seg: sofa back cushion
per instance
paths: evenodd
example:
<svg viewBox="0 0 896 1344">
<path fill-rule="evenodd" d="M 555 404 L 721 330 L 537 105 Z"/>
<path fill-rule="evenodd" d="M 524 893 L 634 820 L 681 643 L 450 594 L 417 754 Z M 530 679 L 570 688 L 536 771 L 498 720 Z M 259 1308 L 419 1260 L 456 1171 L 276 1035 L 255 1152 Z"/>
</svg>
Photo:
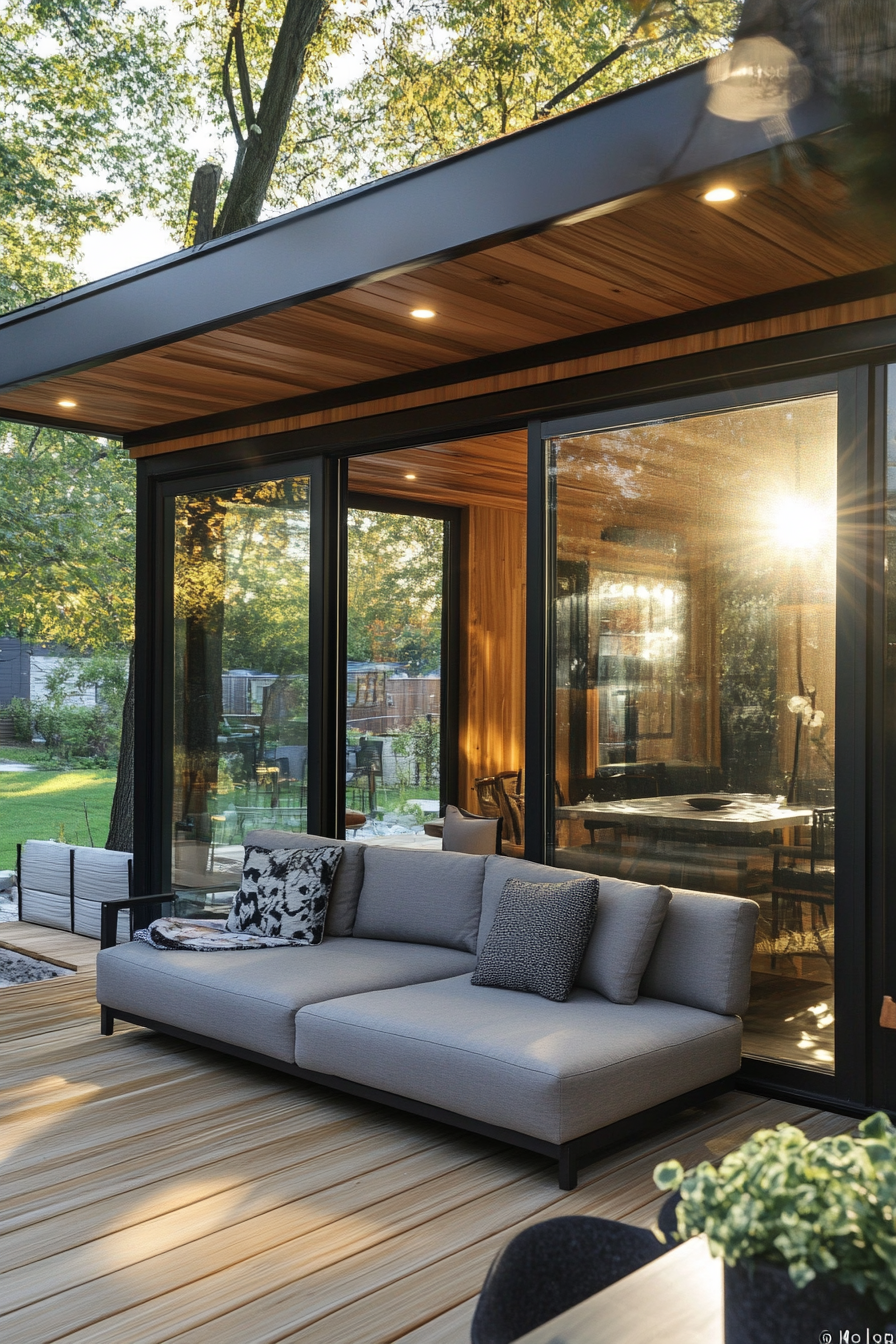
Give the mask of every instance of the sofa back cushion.
<svg viewBox="0 0 896 1344">
<path fill-rule="evenodd" d="M 601 876 L 597 917 L 593 934 L 585 953 L 577 979 L 578 986 L 596 991 L 615 1004 L 634 1004 L 643 990 L 642 979 L 673 898 L 668 888 Z"/>
<path fill-rule="evenodd" d="M 421 943 L 475 952 L 481 912 L 486 857 L 459 853 L 371 846 L 366 848 L 364 859 L 364 876 L 353 931 L 354 937 Z"/>
<path fill-rule="evenodd" d="M 270 850 L 292 848 L 311 849 L 339 845 L 344 851 L 331 888 L 324 931 L 324 937 L 343 937 L 352 935 L 364 874 L 365 846 L 359 842 L 334 840 L 330 838 L 272 830 L 256 830 L 245 834 L 244 845 Z"/>
<path fill-rule="evenodd" d="M 727 1015 L 742 1015 L 747 1008 L 750 992 L 750 965 L 759 906 L 754 902 L 743 898 L 673 889 L 673 897 L 641 984 L 641 993 L 647 997 L 666 1000 Z"/>
<path fill-rule="evenodd" d="M 669 889 L 600 876 L 600 889 L 595 924 L 578 973 L 576 985 L 591 990 L 616 1003 L 632 1005 L 637 999 L 642 978 L 671 899 Z M 490 928 L 504 884 L 512 876 L 528 882 L 564 882 L 581 880 L 582 873 L 505 857 L 487 859 L 483 896 L 483 911 L 478 945 L 480 950 Z"/>
</svg>

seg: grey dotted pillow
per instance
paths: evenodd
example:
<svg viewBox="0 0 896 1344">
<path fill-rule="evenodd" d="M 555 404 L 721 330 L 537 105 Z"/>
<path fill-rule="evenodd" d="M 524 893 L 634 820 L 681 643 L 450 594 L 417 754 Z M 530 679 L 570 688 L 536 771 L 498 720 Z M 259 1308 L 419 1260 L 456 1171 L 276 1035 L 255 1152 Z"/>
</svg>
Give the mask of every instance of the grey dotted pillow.
<svg viewBox="0 0 896 1344">
<path fill-rule="evenodd" d="M 563 1002 L 569 997 L 593 929 L 597 911 L 599 881 L 595 878 L 559 883 L 531 883 L 511 878 L 504 886 L 492 926 L 480 953 L 471 984 L 535 993 L 552 1001 Z"/>
<path fill-rule="evenodd" d="M 287 938 L 304 945 L 320 943 L 323 937 L 329 895 L 343 850 L 341 845 L 309 849 L 288 848 L 269 850 L 250 846 L 246 848 L 241 887 L 236 896 L 225 926 L 228 931 Z"/>
</svg>

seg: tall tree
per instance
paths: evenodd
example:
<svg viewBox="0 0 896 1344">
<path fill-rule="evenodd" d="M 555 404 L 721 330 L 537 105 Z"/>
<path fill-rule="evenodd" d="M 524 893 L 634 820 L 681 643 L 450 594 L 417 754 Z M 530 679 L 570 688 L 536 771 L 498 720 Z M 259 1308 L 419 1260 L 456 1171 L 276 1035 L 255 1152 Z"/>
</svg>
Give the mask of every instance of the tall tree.
<svg viewBox="0 0 896 1344">
<path fill-rule="evenodd" d="M 193 83 L 183 39 L 170 29 L 163 12 L 106 0 L 4 0 L 0 7 L 0 310 L 15 308 L 75 284 L 80 241 L 92 230 L 110 227 L 133 214 L 157 207 L 172 192 L 182 196 L 192 157 L 184 148 L 185 128 L 194 119 Z"/>
<path fill-rule="evenodd" d="M 180 0 L 190 10 L 193 35 L 203 51 L 211 115 L 236 144 L 234 168 L 213 231 L 219 236 L 255 223 L 264 211 L 289 208 L 376 176 L 448 154 L 531 123 L 561 91 L 563 109 L 661 73 L 726 46 L 739 16 L 740 0 L 578 0 L 374 0 L 227 0 L 226 11 L 211 0 Z M 354 44 L 366 52 L 363 72 L 342 89 L 332 80 L 331 64 Z"/>
<path fill-rule="evenodd" d="M 185 33 L 200 53 L 206 80 L 206 114 L 222 133 L 221 150 L 228 158 L 235 148 L 232 171 L 225 184 L 225 195 L 212 230 L 217 237 L 257 223 L 267 203 L 287 208 L 299 203 L 289 188 L 276 181 L 284 145 L 315 162 L 309 176 L 332 185 L 333 173 L 325 165 L 348 122 L 329 79 L 328 58 L 346 53 L 353 39 L 373 30 L 361 0 L 223 0 L 179 0 L 188 17 Z M 297 95 L 301 84 L 310 96 L 297 107 Z M 284 180 L 294 185 L 296 165 Z M 343 154 L 337 149 L 335 157 L 342 163 Z"/>
<path fill-rule="evenodd" d="M 125 658 L 133 640 L 134 600 L 134 464 L 120 445 L 90 436 L 0 423 L 0 633 L 40 643 L 60 643 L 76 651 L 120 650 Z M 133 683 L 131 658 L 112 822 L 107 848 L 131 849 L 133 833 Z"/>
<path fill-rule="evenodd" d="M 614 0 L 596 5 L 587 0 L 414 0 L 401 6 L 386 0 L 382 7 L 382 38 L 364 74 L 349 95 L 368 109 L 367 166 L 380 173 L 450 154 L 530 124 L 564 91 L 560 111 L 659 75 L 686 62 L 717 52 L 729 43 L 740 12 L 740 0 L 650 0 Z"/>
</svg>

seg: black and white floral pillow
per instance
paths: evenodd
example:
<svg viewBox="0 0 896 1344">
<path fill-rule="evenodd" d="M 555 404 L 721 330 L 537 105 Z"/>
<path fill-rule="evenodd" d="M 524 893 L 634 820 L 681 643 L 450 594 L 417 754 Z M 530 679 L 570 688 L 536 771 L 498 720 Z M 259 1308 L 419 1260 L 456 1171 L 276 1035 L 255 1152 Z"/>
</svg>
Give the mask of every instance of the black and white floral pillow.
<svg viewBox="0 0 896 1344">
<path fill-rule="evenodd" d="M 287 938 L 295 943 L 305 945 L 321 943 L 330 891 L 343 850 L 340 845 L 312 849 L 290 848 L 270 850 L 253 847 L 246 847 L 241 886 L 224 926 L 229 932 Z"/>
</svg>

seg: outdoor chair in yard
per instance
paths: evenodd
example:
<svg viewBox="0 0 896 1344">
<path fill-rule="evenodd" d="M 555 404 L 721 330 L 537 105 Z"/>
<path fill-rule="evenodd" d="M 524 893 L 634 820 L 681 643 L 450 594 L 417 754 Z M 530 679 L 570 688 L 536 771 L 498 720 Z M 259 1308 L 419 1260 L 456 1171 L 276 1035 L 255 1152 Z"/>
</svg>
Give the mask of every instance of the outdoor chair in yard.
<svg viewBox="0 0 896 1344">
<path fill-rule="evenodd" d="M 383 780 L 383 741 L 362 739 L 360 745 L 350 750 L 355 760 L 351 765 L 347 758 L 346 783 L 346 795 L 351 794 L 351 801 L 360 803 L 361 808 L 371 815 L 376 809 L 377 780 Z"/>
</svg>

